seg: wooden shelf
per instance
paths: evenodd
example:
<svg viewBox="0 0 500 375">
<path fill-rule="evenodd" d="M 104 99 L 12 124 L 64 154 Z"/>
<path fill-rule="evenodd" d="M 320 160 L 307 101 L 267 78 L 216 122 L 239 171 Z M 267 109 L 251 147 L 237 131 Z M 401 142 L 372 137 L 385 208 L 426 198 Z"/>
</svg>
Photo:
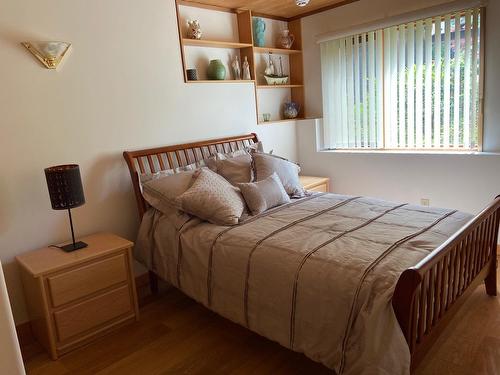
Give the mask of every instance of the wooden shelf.
<svg viewBox="0 0 500 375">
<path fill-rule="evenodd" d="M 282 119 L 278 120 L 264 121 L 260 120 L 258 123 L 259 125 L 272 124 L 289 122 L 294 121 L 300 120 L 304 120 L 306 118 L 298 117 L 297 118 L 291 119 Z"/>
<path fill-rule="evenodd" d="M 257 85 L 257 89 L 277 89 L 294 88 L 302 88 L 303 86 L 304 85 L 294 84 L 287 84 L 285 85 Z"/>
<path fill-rule="evenodd" d="M 257 53 L 269 53 L 286 55 L 295 54 L 299 54 L 303 52 L 301 50 L 289 49 L 278 48 L 266 47 L 254 47 L 254 52 Z"/>
<path fill-rule="evenodd" d="M 189 80 L 185 82 L 191 84 L 201 83 L 228 84 L 246 84 L 250 83 L 252 84 L 256 82 L 253 80 L 231 80 L 228 79 L 224 80 L 193 80 L 191 81 Z"/>
<path fill-rule="evenodd" d="M 254 42 L 252 30 L 253 16 L 251 10 L 243 10 L 235 11 L 229 8 L 217 8 L 183 0 L 175 0 L 179 41 L 184 78 L 184 82 L 190 84 L 219 84 L 240 85 L 250 84 L 254 85 L 253 91 L 254 101 L 248 105 L 255 105 L 257 120 L 258 124 L 267 124 L 292 123 L 305 118 L 305 97 L 303 64 L 301 19 L 288 21 L 282 20 L 275 22 L 284 22 L 276 31 L 284 27 L 288 28 L 295 38 L 293 49 L 277 48 L 273 46 L 259 47 L 254 46 Z M 195 66 L 200 65 L 199 69 L 203 70 L 203 62 L 195 60 L 199 51 L 209 55 L 214 53 L 202 49 L 218 49 L 230 49 L 231 55 L 239 56 L 243 60 L 244 54 L 248 60 L 252 80 L 207 80 L 204 73 L 200 75 L 201 80 L 189 81 L 187 75 L 188 66 Z M 193 39 L 188 38 L 184 26 L 185 21 L 181 14 L 180 5 L 187 5 L 201 8 L 207 11 L 219 11 L 224 9 L 231 13 L 230 18 L 236 22 L 237 30 L 233 27 L 229 32 L 219 37 L 228 41 L 217 40 Z M 265 81 L 257 80 L 260 75 L 261 65 L 258 61 L 262 55 L 268 53 L 279 55 L 285 55 L 285 65 L 288 65 L 289 84 L 283 85 L 266 85 Z M 286 100 L 298 103 L 300 107 L 298 118 L 294 119 L 280 119 L 276 106 L 281 106 L 286 94 Z M 259 95 L 268 97 L 273 101 L 268 103 L 269 111 L 273 113 L 273 120 L 266 122 L 262 121 L 262 115 L 264 104 L 259 102 Z M 210 13 L 203 17 L 212 17 Z M 229 64 L 229 72 L 231 69 L 231 64 Z M 217 35 L 212 37 L 218 39 Z"/>
<path fill-rule="evenodd" d="M 210 48 L 223 48 L 240 49 L 245 48 L 252 47 L 252 44 L 246 43 L 232 42 L 224 41 L 202 40 L 183 38 L 182 42 L 184 46 L 192 46 Z"/>
</svg>

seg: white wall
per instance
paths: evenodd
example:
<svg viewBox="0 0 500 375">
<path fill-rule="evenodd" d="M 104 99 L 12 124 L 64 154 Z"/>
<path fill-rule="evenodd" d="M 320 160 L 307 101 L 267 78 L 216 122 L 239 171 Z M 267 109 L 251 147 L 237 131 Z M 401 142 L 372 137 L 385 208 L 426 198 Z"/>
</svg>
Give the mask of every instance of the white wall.
<svg viewBox="0 0 500 375">
<path fill-rule="evenodd" d="M 298 123 L 297 132 L 299 158 L 303 171 L 308 174 L 330 176 L 334 192 L 379 197 L 386 199 L 419 203 L 421 198 L 429 198 L 431 205 L 456 208 L 473 213 L 477 212 L 500 192 L 500 154 L 463 155 L 368 153 L 317 152 L 316 138 L 318 134 L 315 121 L 303 121 Z M 308 117 L 322 117 L 322 106 L 319 45 L 315 43 L 315 37 L 320 34 L 396 15 L 446 2 L 442 0 L 363 0 L 306 18 L 302 20 L 304 53 L 306 106 Z M 498 70 L 498 62 L 500 58 L 500 24 L 495 15 L 500 15 L 500 0 L 491 0 L 487 9 L 486 42 L 485 139 L 484 149 L 493 152 L 500 152 L 500 74 Z"/>
<path fill-rule="evenodd" d="M 175 13 L 174 1 L 91 0 L 69 1 L 45 0 L 1 0 L 0 5 L 0 159 L 0 252 L 16 322 L 26 321 L 26 315 L 21 285 L 14 260 L 16 254 L 68 239 L 69 233 L 67 214 L 51 210 L 43 169 L 51 165 L 72 162 L 80 164 L 87 203 L 73 211 L 77 233 L 83 235 L 98 231 L 113 231 L 134 241 L 138 223 L 135 203 L 127 168 L 121 155 L 123 150 L 143 148 L 256 131 L 268 147 L 291 158 L 296 159 L 295 124 L 257 126 L 253 85 L 184 84 L 183 79 Z M 74 44 L 58 72 L 45 70 L 19 43 L 26 40 L 64 40 Z"/>
</svg>

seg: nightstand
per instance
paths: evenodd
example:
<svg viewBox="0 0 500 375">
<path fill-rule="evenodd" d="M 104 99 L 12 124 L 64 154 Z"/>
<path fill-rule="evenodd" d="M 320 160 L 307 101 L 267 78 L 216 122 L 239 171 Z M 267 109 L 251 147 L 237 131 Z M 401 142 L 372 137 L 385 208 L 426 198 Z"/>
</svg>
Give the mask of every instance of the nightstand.
<svg viewBox="0 0 500 375">
<path fill-rule="evenodd" d="M 90 342 L 116 328 L 138 319 L 138 307 L 132 265 L 132 250 L 133 243 L 116 235 L 107 233 L 99 233 L 80 239 L 89 245 L 86 248 L 68 253 L 54 247 L 48 247 L 26 253 L 16 257 L 20 269 L 33 335 L 46 349 L 54 360 L 61 355 Z"/>
<path fill-rule="evenodd" d="M 321 192 L 330 192 L 330 179 L 326 177 L 301 176 L 299 177 L 300 182 L 304 189 L 308 191 Z"/>
</svg>

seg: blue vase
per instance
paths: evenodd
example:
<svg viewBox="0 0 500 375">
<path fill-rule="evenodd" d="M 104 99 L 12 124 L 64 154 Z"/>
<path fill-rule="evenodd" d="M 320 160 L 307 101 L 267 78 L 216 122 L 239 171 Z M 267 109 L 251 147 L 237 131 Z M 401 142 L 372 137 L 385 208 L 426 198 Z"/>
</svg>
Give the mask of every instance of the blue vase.
<svg viewBox="0 0 500 375">
<path fill-rule="evenodd" d="M 265 34 L 266 26 L 265 22 L 262 18 L 254 17 L 253 20 L 253 31 L 254 45 L 258 47 L 264 47 L 265 39 Z"/>
</svg>

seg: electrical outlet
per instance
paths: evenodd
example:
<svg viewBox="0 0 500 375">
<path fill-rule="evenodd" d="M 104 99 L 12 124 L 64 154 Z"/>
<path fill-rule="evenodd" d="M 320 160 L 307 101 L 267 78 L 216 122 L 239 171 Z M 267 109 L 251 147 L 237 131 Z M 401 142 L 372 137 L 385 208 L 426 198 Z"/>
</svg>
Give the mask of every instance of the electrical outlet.
<svg viewBox="0 0 500 375">
<path fill-rule="evenodd" d="M 421 198 L 421 201 L 420 202 L 422 206 L 430 206 L 430 199 L 426 198 Z"/>
</svg>

